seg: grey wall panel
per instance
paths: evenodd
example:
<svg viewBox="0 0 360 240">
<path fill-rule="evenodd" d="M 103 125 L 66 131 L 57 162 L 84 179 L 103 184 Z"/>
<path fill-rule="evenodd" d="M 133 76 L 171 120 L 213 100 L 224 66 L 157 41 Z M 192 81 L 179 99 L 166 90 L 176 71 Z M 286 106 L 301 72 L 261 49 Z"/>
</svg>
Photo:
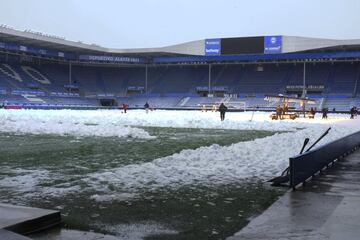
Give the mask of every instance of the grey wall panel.
<svg viewBox="0 0 360 240">
<path fill-rule="evenodd" d="M 337 40 L 329 39 L 311 38 L 301 37 L 287 36 L 283 36 L 282 41 L 282 52 L 285 53 L 297 52 L 311 50 L 319 49 L 323 48 L 340 46 L 345 45 L 360 45 L 360 40 Z"/>
</svg>

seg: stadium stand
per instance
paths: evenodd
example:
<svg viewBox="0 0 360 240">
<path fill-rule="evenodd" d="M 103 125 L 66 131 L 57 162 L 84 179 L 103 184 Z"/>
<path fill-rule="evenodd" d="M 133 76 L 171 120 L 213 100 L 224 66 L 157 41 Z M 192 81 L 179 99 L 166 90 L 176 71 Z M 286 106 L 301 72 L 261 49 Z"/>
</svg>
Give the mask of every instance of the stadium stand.
<svg viewBox="0 0 360 240">
<path fill-rule="evenodd" d="M 48 64 L 32 66 L 27 65 L 3 64 L 0 71 L 0 81 L 1 95 L 8 96 L 8 102 L 19 104 L 23 103 L 28 106 L 24 103 L 51 104 L 62 104 L 66 106 L 100 106 L 98 98 L 114 98 L 121 102 L 128 102 L 131 107 L 141 107 L 145 101 L 153 102 L 157 108 L 192 107 L 199 106 L 203 103 L 215 102 L 220 99 L 210 98 L 204 100 L 197 92 L 197 86 L 204 86 L 206 92 L 208 88 L 207 83 L 208 71 L 205 66 L 167 67 L 157 67 L 149 70 L 149 89 L 147 94 L 143 94 L 144 84 L 144 69 L 137 67 L 109 67 L 75 66 L 71 69 L 73 82 L 79 89 L 78 93 L 65 88 L 69 85 L 68 66 L 59 64 Z M 218 75 L 215 83 L 223 85 L 222 89 L 227 94 L 236 94 L 239 101 L 244 101 L 248 107 L 269 108 L 273 107 L 263 100 L 265 94 L 285 94 L 287 86 L 299 86 L 301 94 L 302 75 L 301 67 L 293 64 L 267 64 L 258 69 L 259 65 L 233 65 L 217 67 Z M 339 110 L 347 110 L 352 103 L 358 103 L 356 85 L 359 78 L 360 67 L 358 63 L 343 63 L 329 64 L 321 63 L 309 65 L 307 73 L 307 86 L 324 86 L 324 91 L 309 95 L 325 98 L 324 107 L 335 108 Z M 127 94 L 131 86 L 142 89 L 138 94 Z M 186 104 L 179 106 L 180 99 L 190 97 Z M 32 69 L 32 74 L 28 74 L 24 69 Z M 32 98 L 22 97 L 30 94 Z M 42 101 L 33 101 L 37 97 Z"/>
<path fill-rule="evenodd" d="M 319 50 L 321 39 L 311 39 L 317 47 L 312 50 L 311 46 L 306 49 L 293 38 L 285 36 L 277 36 L 291 46 L 290 50 L 283 46 L 284 53 L 269 54 L 266 49 L 259 49 L 265 53 L 241 54 L 240 50 L 231 55 L 227 49 L 236 49 L 236 46 L 220 45 L 226 54 L 221 53 L 217 56 L 207 56 L 205 50 L 194 46 L 192 42 L 174 46 L 167 52 L 162 49 L 144 49 L 140 50 L 128 49 L 123 52 L 131 55 L 123 55 L 119 49 L 116 54 L 104 48 L 100 54 L 101 47 L 58 39 L 62 44 L 53 43 L 49 37 L 46 47 L 35 39 L 16 35 L 16 29 L 13 34 L 6 33 L 0 28 L 0 101 L 9 105 L 13 104 L 28 108 L 99 108 L 103 106 L 116 108 L 125 101 L 132 108 L 142 107 L 147 100 L 154 108 L 199 108 L 204 104 L 212 104 L 223 101 L 243 103 L 248 109 L 272 110 L 276 104 L 264 101 L 265 95 L 287 94 L 300 97 L 304 92 L 310 97 L 317 100 L 316 107 L 348 111 L 351 106 L 360 104 L 360 88 L 358 84 L 360 77 L 360 40 L 351 42 L 340 40 L 332 46 Z M 12 43 L 11 39 L 16 39 L 18 43 Z M 305 74 L 305 92 L 304 90 L 304 72 Z M 192 54 L 189 49 L 194 49 Z"/>
</svg>

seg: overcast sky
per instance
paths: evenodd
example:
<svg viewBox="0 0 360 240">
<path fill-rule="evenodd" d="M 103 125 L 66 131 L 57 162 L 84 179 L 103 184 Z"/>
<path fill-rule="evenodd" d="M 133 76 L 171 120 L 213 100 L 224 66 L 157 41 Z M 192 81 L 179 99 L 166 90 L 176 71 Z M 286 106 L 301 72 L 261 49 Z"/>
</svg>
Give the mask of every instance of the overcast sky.
<svg viewBox="0 0 360 240">
<path fill-rule="evenodd" d="M 69 40 L 98 44 L 105 47 L 124 48 L 158 47 L 207 38 L 273 35 L 285 35 L 345 39 L 360 38 L 360 0 L 200 0 L 43 0 L 0 0 L 0 24 L 5 24 L 20 30 L 29 29 L 64 37 Z"/>
</svg>

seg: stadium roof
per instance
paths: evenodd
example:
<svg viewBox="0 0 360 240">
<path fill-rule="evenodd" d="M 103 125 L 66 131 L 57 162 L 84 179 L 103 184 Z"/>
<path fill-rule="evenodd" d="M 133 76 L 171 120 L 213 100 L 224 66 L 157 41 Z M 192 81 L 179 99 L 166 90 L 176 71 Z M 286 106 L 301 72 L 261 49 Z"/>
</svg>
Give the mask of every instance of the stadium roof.
<svg viewBox="0 0 360 240">
<path fill-rule="evenodd" d="M 21 31 L 10 28 L 0 26 L 0 40 L 8 42 L 34 46 L 70 52 L 85 53 L 104 54 L 143 55 L 151 54 L 162 55 L 174 54 L 197 55 L 201 55 L 202 45 L 204 44 L 204 40 L 200 41 L 195 41 L 191 42 L 167 47 L 151 48 L 125 49 L 120 49 L 108 48 L 104 47 L 94 44 L 87 44 L 80 41 L 77 42 L 73 41 L 67 40 L 63 38 L 54 37 L 43 34 L 27 31 Z"/>
<path fill-rule="evenodd" d="M 169 46 L 153 48 L 119 49 L 102 47 L 98 45 L 72 41 L 57 37 L 29 31 L 21 31 L 6 27 L 0 25 L 0 41 L 8 42 L 45 48 L 68 52 L 72 52 L 80 54 L 121 55 L 156 56 L 170 56 L 183 55 L 202 56 L 206 55 L 206 45 L 207 39 L 188 42 L 180 44 Z M 339 40 L 301 37 L 287 36 L 277 36 L 281 38 L 281 53 L 311 52 L 314 51 L 347 51 L 360 50 L 360 39 L 350 40 Z M 261 52 L 242 52 L 236 51 L 236 46 L 233 54 L 230 50 L 235 48 L 230 44 L 244 44 L 243 48 L 252 48 L 253 42 L 257 41 L 261 38 L 260 44 L 264 45 L 263 41 L 265 37 L 244 37 L 240 38 L 224 38 L 219 41 L 225 42 L 221 44 L 221 48 L 227 48 L 231 49 L 224 54 L 221 51 L 221 55 L 258 54 Z M 229 46 L 224 44 L 228 42 Z"/>
</svg>

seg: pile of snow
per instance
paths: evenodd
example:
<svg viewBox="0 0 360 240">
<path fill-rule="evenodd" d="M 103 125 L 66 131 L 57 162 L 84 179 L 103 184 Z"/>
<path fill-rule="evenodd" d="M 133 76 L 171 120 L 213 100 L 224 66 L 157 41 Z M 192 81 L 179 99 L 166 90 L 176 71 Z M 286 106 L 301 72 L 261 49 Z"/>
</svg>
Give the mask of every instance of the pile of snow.
<svg viewBox="0 0 360 240">
<path fill-rule="evenodd" d="M 11 176 L 7 176 L 1 179 L 0 180 L 0 185 L 3 189 L 7 189 L 19 193 L 17 196 L 13 195 L 12 198 L 18 198 L 17 200 L 22 200 L 22 198 L 37 198 L 42 199 L 46 196 L 53 196 L 55 197 L 72 193 L 80 192 L 81 188 L 79 185 L 72 186 L 70 183 L 57 184 L 52 186 L 44 186 L 43 184 L 47 185 L 50 180 L 62 179 L 62 177 L 47 170 L 41 169 L 30 169 L 32 170 L 18 168 L 12 169 L 8 167 L 5 167 L 0 170 L 0 176 L 6 173 L 11 174 Z M 2 200 L 8 200 L 8 196 L 0 196 L 0 200 L 2 197 L 6 198 Z"/>
<path fill-rule="evenodd" d="M 46 180 L 50 178 L 50 172 L 46 170 L 33 170 L 15 169 L 3 168 L 0 172 L 1 176 L 2 175 L 6 173 L 11 173 L 13 176 L 6 177 L 0 180 L 0 186 L 6 188 L 10 188 L 19 192 L 30 192 L 34 191 L 36 187 L 42 180 Z"/>
<path fill-rule="evenodd" d="M 98 110 L 94 111 L 84 110 L 0 110 L 0 132 L 10 132 L 40 134 L 52 134 L 82 136 L 101 136 L 108 137 L 112 136 L 125 137 L 152 138 L 147 132 L 133 126 L 142 127 L 150 126 L 159 127 L 191 128 L 226 129 L 257 130 L 280 131 L 291 131 L 300 128 L 305 128 L 309 123 L 314 124 L 321 124 L 330 122 L 328 121 L 323 121 L 318 117 L 315 119 L 302 119 L 282 121 L 272 121 L 269 117 L 269 113 L 256 112 L 252 118 L 252 112 L 238 113 L 234 113 L 230 112 L 226 114 L 226 120 L 223 122 L 220 121 L 219 113 L 215 112 L 187 111 L 172 111 L 158 110 L 147 113 L 142 110 L 132 110 L 125 114 L 118 110 Z M 331 116 L 331 122 L 344 121 L 345 116 Z"/>
<path fill-rule="evenodd" d="M 116 225 L 98 224 L 94 224 L 94 226 L 116 235 L 117 239 L 122 239 L 141 240 L 148 236 L 160 234 L 168 235 L 173 234 L 178 234 L 178 231 L 173 230 L 166 227 L 155 222 L 144 222 L 146 221 L 134 224 L 120 224 Z"/>
<path fill-rule="evenodd" d="M 147 132 L 136 127 L 146 126 L 192 128 L 243 129 L 278 131 L 288 131 L 281 133 L 277 133 L 272 136 L 251 141 L 242 142 L 223 147 L 215 144 L 208 147 L 203 147 L 193 150 L 184 150 L 179 153 L 157 159 L 147 163 L 133 164 L 112 169 L 95 172 L 86 176 L 82 179 L 92 191 L 96 190 L 92 198 L 97 201 L 108 201 L 129 199 L 139 196 L 144 192 L 157 190 L 166 187 L 175 188 L 187 185 L 199 184 L 203 186 L 219 185 L 238 182 L 248 178 L 256 178 L 266 180 L 278 174 L 288 166 L 288 158 L 298 154 L 305 138 L 311 138 L 309 145 L 314 141 L 331 125 L 332 129 L 327 137 L 322 140 L 318 146 L 360 130 L 360 120 L 350 120 L 348 115 L 329 115 L 329 119 L 323 120 L 318 116 L 314 119 L 301 119 L 281 121 L 273 121 L 269 119 L 269 113 L 256 112 L 251 120 L 253 113 L 227 113 L 225 122 L 220 122 L 219 113 L 194 111 L 154 111 L 147 114 L 141 110 L 135 110 L 123 115 L 120 111 L 76 111 L 72 110 L 50 111 L 27 110 L 13 111 L 0 110 L 0 132 L 10 132 L 60 134 L 70 134 L 78 136 L 129 136 L 147 138 L 151 137 Z M 26 182 L 10 177 L 0 180 L 0 186 L 20 186 Z M 27 174 L 31 177 L 29 182 L 36 186 L 36 178 L 41 178 L 42 176 Z M 51 194 L 51 188 L 35 189 L 45 194 Z M 58 194 L 66 194 L 66 188 L 59 188 Z M 71 190 L 77 189 L 69 186 Z"/>
<path fill-rule="evenodd" d="M 145 130 L 128 126 L 119 122 L 116 118 L 119 112 L 115 112 L 112 116 L 101 114 L 107 111 L 85 111 L 63 110 L 9 110 L 0 110 L 0 132 L 42 134 L 48 134 L 67 135 L 85 137 L 97 136 L 100 137 L 127 137 L 149 139 L 155 138 L 154 136 L 150 136 Z"/>
<path fill-rule="evenodd" d="M 267 180 L 278 174 L 288 166 L 288 159 L 298 154 L 303 142 L 306 137 L 310 138 L 309 146 L 326 130 L 328 126 L 322 126 L 315 128 L 309 128 L 295 132 L 282 133 L 267 137 L 246 142 L 242 142 L 223 147 L 215 144 L 208 147 L 203 147 L 193 150 L 184 150 L 179 153 L 169 156 L 157 159 L 147 163 L 129 165 L 107 171 L 90 174 L 88 179 L 86 180 L 87 184 L 96 189 L 99 193 L 93 196 L 94 200 L 101 201 L 124 200 L 128 197 L 134 198 L 144 191 L 151 191 L 166 187 L 176 188 L 182 186 L 192 184 L 199 184 L 203 186 L 210 186 L 227 184 L 237 182 L 250 178 L 255 178 Z M 318 146 L 337 139 L 353 132 L 353 128 L 341 126 L 342 127 L 333 127 L 329 135 L 320 142 Z M 111 191 L 105 185 L 110 185 L 117 190 Z M 127 193 L 125 196 L 119 192 L 123 191 Z"/>
</svg>

